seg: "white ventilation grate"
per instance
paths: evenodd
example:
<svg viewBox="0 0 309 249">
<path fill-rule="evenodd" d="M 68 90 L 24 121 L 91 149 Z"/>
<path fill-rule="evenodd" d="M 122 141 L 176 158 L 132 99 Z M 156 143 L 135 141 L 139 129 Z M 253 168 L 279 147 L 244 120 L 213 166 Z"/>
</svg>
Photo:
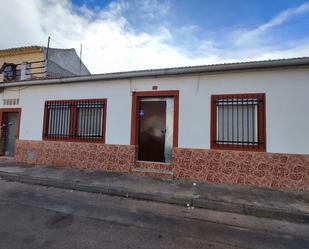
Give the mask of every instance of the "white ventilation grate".
<svg viewBox="0 0 309 249">
<path fill-rule="evenodd" d="M 3 105 L 8 106 L 20 105 L 19 104 L 19 98 L 14 98 L 16 99 L 3 99 Z"/>
</svg>

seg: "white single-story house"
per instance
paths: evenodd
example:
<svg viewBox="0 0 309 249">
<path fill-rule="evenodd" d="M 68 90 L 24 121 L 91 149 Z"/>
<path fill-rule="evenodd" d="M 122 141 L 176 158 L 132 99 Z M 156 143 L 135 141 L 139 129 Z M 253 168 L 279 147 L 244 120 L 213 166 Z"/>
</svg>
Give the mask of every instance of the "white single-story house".
<svg viewBox="0 0 309 249">
<path fill-rule="evenodd" d="M 17 138 L 15 147 L 10 144 L 4 151 L 19 161 L 68 167 L 77 167 L 178 179 L 191 179 L 219 183 L 248 185 L 289 190 L 309 191 L 309 57 L 300 58 L 160 69 L 124 72 L 61 78 L 1 83 L 0 118 L 4 141 Z"/>
</svg>

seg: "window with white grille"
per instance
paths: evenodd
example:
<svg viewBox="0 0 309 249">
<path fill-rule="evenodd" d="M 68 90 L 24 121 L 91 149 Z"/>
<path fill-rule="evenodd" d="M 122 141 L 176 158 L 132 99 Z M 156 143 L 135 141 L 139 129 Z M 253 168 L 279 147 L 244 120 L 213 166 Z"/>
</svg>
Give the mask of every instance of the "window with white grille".
<svg viewBox="0 0 309 249">
<path fill-rule="evenodd" d="M 104 142 L 105 136 L 105 125 L 106 103 L 106 99 L 88 99 L 86 100 L 66 100 L 46 101 L 45 104 L 43 138 L 47 139 L 62 140 L 94 141 Z"/>
<path fill-rule="evenodd" d="M 265 150 L 265 94 L 235 94 L 231 95 L 212 95 L 212 148 L 257 150 Z"/>
</svg>

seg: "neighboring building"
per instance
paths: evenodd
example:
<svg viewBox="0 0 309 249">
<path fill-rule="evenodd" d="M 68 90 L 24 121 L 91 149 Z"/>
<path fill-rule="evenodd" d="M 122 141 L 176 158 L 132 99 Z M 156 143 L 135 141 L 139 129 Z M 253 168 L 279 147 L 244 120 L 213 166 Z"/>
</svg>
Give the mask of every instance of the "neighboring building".
<svg viewBox="0 0 309 249">
<path fill-rule="evenodd" d="M 14 126 L 11 137 L 17 136 L 15 159 L 22 162 L 94 169 L 180 179 L 189 179 L 230 184 L 241 184 L 280 189 L 309 191 L 309 123 L 308 106 L 309 78 L 309 57 L 278 60 L 150 70 L 103 74 L 57 79 L 50 79 L 3 83 L 1 96 L 2 100 L 19 98 L 19 102 L 9 108 L 1 101 L 2 121 L 5 113 L 7 119 L 15 112 Z"/>
<path fill-rule="evenodd" d="M 0 82 L 8 81 L 6 82 L 50 78 L 58 78 L 82 75 L 89 75 L 90 73 L 76 53 L 75 49 L 64 49 L 50 48 L 35 46 L 30 46 L 28 47 L 23 47 L 0 50 Z"/>
</svg>

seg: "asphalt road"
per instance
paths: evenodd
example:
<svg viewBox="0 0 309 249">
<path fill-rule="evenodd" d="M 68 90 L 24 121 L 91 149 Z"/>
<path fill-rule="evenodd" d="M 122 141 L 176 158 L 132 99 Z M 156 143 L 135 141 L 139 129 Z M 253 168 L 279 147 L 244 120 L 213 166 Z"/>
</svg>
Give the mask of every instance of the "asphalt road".
<svg viewBox="0 0 309 249">
<path fill-rule="evenodd" d="M 66 190 L 2 181 L 0 179 L 0 249 L 26 249 L 31 248 L 46 249 L 53 248 L 57 249 L 64 248 L 82 249 L 95 248 L 106 248 L 110 249 L 123 248 L 141 248 L 145 249 L 152 248 L 211 248 L 224 249 L 247 248 L 309 248 L 309 224 L 300 224 L 235 214 L 183 207 L 173 205 L 141 201 L 117 197 Z"/>
</svg>

